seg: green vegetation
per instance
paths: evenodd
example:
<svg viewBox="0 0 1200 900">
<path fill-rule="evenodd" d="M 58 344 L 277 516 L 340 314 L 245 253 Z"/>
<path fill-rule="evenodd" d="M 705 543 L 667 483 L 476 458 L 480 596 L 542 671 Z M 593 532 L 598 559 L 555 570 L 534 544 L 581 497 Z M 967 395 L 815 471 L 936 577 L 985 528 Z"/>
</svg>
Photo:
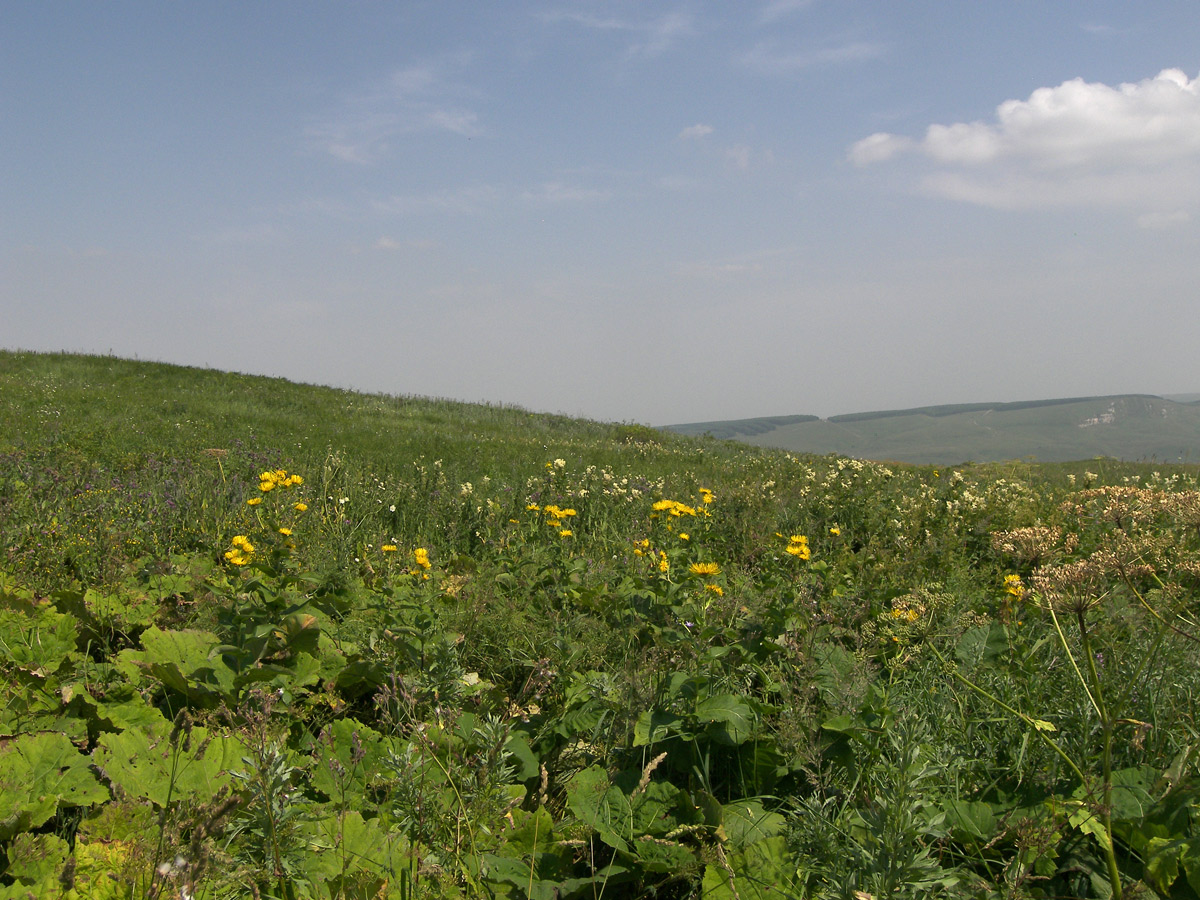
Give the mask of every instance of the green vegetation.
<svg viewBox="0 0 1200 900">
<path fill-rule="evenodd" d="M 811 456 L 494 407 L 349 393 L 274 380 L 106 358 L 0 352 L 0 898 L 739 898 L 912 898 L 1193 897 L 1200 889 L 1200 621 L 1200 494 L 1197 468 L 1111 462 L 920 467 Z"/>
<path fill-rule="evenodd" d="M 808 453 L 835 453 L 868 459 L 954 466 L 965 461 L 992 462 L 1021 458 L 1054 463 L 1102 456 L 1131 461 L 1200 463 L 1200 404 L 1145 395 L 1126 395 L 1022 402 L 961 404 L 840 415 L 824 420 L 811 416 L 776 417 L 668 426 L 669 432 L 743 441 L 758 446 Z"/>
</svg>

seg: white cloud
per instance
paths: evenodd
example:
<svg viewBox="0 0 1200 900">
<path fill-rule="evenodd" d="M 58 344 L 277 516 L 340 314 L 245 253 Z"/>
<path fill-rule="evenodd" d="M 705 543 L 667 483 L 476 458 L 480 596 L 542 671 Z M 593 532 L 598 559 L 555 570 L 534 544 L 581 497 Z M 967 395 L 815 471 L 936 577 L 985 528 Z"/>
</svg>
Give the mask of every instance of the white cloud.
<svg viewBox="0 0 1200 900">
<path fill-rule="evenodd" d="M 816 67 L 861 62 L 876 58 L 883 54 L 884 48 L 881 44 L 864 41 L 850 41 L 835 45 L 805 49 L 783 49 L 777 41 L 761 41 L 737 60 L 741 64 L 761 74 L 775 76 L 791 74 L 801 70 Z"/>
<path fill-rule="evenodd" d="M 1182 226 L 1188 224 L 1192 217 L 1188 212 L 1181 210 L 1177 210 L 1169 212 L 1157 212 L 1144 214 L 1137 218 L 1137 226 L 1146 229 L 1159 230 Z"/>
<path fill-rule="evenodd" d="M 501 193 L 496 187 L 486 186 L 468 187 L 419 195 L 395 195 L 389 198 L 373 202 L 372 206 L 378 212 L 391 215 L 403 215 L 433 213 L 472 214 L 480 211 L 485 207 L 494 203 L 500 198 Z"/>
<path fill-rule="evenodd" d="M 760 12 L 759 19 L 760 24 L 769 24 L 812 5 L 813 0 L 770 0 Z"/>
<path fill-rule="evenodd" d="M 677 137 L 682 140 L 694 140 L 702 138 L 712 133 L 714 129 L 711 125 L 699 124 L 686 127 L 680 131 Z"/>
<path fill-rule="evenodd" d="M 673 47 L 678 40 L 695 33 L 690 14 L 679 12 L 668 13 L 652 19 L 638 20 L 573 11 L 554 11 L 543 17 L 547 21 L 566 21 L 592 30 L 622 32 L 632 37 L 627 49 L 628 55 L 652 57 L 660 55 Z"/>
<path fill-rule="evenodd" d="M 521 196 L 528 201 L 557 204 L 570 203 L 603 202 L 611 198 L 611 191 L 575 186 L 556 181 L 544 183 L 536 188 L 524 191 Z"/>
<path fill-rule="evenodd" d="M 949 198 L 1001 208 L 1108 204 L 1175 208 L 1181 202 L 1200 203 L 1200 79 L 1190 80 L 1178 69 L 1167 69 L 1155 77 L 1115 87 L 1074 79 L 1052 88 L 1037 88 L 1027 100 L 1008 100 L 998 106 L 993 121 L 930 125 L 921 141 L 886 133 L 876 133 L 854 144 L 847 155 L 860 167 L 886 162 L 902 154 L 917 154 L 938 167 L 921 182 L 927 191 Z"/>
<path fill-rule="evenodd" d="M 406 134 L 429 132 L 443 132 L 470 137 L 483 134 L 477 114 L 463 104 L 473 93 L 451 81 L 444 72 L 464 66 L 469 58 L 454 57 L 435 64 L 412 65 L 395 71 L 378 83 L 345 100 L 339 110 L 307 127 L 305 134 L 312 145 L 344 162 L 365 165 L 379 161 L 390 153 L 393 141 Z"/>
</svg>

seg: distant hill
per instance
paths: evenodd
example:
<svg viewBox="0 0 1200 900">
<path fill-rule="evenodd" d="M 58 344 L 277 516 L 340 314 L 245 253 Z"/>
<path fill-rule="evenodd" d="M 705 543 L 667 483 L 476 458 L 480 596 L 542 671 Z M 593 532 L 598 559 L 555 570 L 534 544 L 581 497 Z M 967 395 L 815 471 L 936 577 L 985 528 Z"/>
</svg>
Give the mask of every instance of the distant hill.
<svg viewBox="0 0 1200 900">
<path fill-rule="evenodd" d="M 981 462 L 1031 458 L 1048 463 L 1102 457 L 1133 460 L 1200 463 L 1200 401 L 1179 402 L 1198 395 L 1177 395 L 1178 400 L 1149 395 L 1119 395 L 1020 402 L 959 404 L 839 415 L 826 419 L 802 415 L 669 425 L 664 430 L 695 436 L 704 435 L 797 452 L 836 453 L 859 458 L 948 465 L 970 461 Z"/>
</svg>

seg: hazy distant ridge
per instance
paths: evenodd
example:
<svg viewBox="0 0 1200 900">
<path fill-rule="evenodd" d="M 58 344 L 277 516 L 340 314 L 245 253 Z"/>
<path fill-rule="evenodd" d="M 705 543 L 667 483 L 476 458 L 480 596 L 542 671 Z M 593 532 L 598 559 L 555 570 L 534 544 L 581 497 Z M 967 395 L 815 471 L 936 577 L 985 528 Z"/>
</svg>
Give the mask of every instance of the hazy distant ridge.
<svg viewBox="0 0 1200 900">
<path fill-rule="evenodd" d="M 783 416 L 664 426 L 666 430 L 692 435 L 703 435 L 800 452 L 838 453 L 861 458 L 944 464 L 972 461 L 993 461 L 1030 457 L 1049 462 L 1106 456 L 1120 459 L 1200 462 L 1200 404 L 1166 399 L 1156 395 L 1132 394 L 995 403 L 957 404 L 845 414 L 824 419 L 814 416 Z"/>
</svg>

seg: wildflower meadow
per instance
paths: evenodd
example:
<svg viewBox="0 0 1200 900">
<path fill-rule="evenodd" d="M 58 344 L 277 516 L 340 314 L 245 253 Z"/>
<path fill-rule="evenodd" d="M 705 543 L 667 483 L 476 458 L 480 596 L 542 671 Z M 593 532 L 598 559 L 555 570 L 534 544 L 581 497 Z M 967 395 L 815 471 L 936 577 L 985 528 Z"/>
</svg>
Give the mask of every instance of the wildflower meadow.
<svg viewBox="0 0 1200 900">
<path fill-rule="evenodd" d="M 925 467 L 793 454 L 501 407 L 357 394 L 260 378 L 97 357 L 0 353 L 0 898 L 709 898 L 1183 898 L 1200 894 L 1200 620 L 1200 469 L 1108 460 Z"/>
</svg>

